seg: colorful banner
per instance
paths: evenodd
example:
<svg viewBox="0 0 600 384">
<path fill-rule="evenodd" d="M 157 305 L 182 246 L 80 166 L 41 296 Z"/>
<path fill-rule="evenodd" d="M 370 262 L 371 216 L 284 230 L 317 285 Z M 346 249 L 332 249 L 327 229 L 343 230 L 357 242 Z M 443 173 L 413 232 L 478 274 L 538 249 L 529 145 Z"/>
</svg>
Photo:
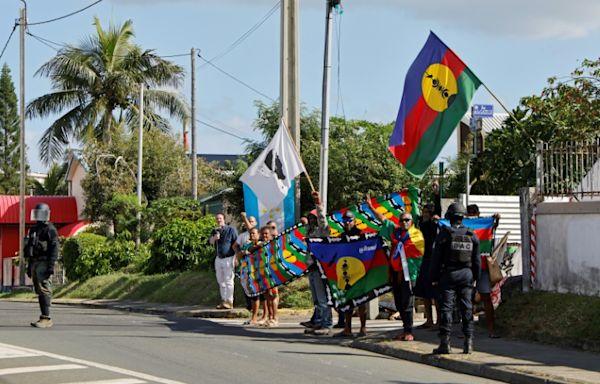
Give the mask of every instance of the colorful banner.
<svg viewBox="0 0 600 384">
<path fill-rule="evenodd" d="M 417 177 L 421 177 L 435 160 L 461 119 L 468 110 L 472 97 L 481 83 L 461 59 L 432 32 L 431 32 L 424 46 L 411 66 L 406 76 L 402 98 L 394 129 L 389 141 L 389 149 L 397 160 L 404 165 L 408 172 Z"/>
<path fill-rule="evenodd" d="M 465 218 L 463 220 L 463 225 L 472 230 L 479 240 L 480 244 L 480 252 L 482 257 L 491 255 L 494 237 L 494 226 L 495 218 L 490 216 L 491 217 Z M 439 221 L 442 226 L 450 226 L 449 220 L 443 219 Z"/>
<path fill-rule="evenodd" d="M 295 225 L 282 233 L 271 242 L 252 254 L 243 258 L 240 263 L 238 274 L 243 288 L 247 295 L 252 297 L 260 294 L 271 288 L 286 284 L 302 276 L 306 271 L 306 260 L 309 256 L 305 241 L 305 227 L 301 225 Z M 418 202 L 419 192 L 417 188 L 412 187 L 407 190 L 372 199 L 374 207 L 397 225 L 401 214 L 406 211 L 418 216 Z M 372 211 L 368 208 L 366 202 L 361 204 L 334 212 L 327 217 L 331 232 L 331 237 L 339 237 L 343 231 L 342 222 L 342 215 L 349 210 L 354 213 L 357 227 L 364 233 L 377 233 L 382 225 L 375 217 Z M 252 211 L 246 211 L 250 215 Z"/>
<path fill-rule="evenodd" d="M 352 237 L 324 238 L 308 239 L 308 248 L 315 258 L 325 284 L 330 304 L 342 311 L 347 311 L 362 304 L 391 290 L 389 283 L 389 267 L 387 255 L 381 238 L 375 234 L 365 234 L 360 236 Z"/>
</svg>

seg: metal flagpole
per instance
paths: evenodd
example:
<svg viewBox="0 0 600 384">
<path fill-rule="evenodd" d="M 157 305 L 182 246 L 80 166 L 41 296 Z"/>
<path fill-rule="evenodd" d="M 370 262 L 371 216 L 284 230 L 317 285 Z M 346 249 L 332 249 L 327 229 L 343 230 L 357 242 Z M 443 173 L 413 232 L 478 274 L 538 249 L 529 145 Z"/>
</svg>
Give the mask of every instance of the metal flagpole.
<svg viewBox="0 0 600 384">
<path fill-rule="evenodd" d="M 319 185 L 319 190 L 321 198 L 323 211 L 327 212 L 328 169 L 329 143 L 329 101 L 330 85 L 331 63 L 331 52 L 330 48 L 332 39 L 331 32 L 333 21 L 333 8 L 340 4 L 340 0 L 328 0 L 326 12 L 326 32 L 325 37 L 324 60 L 323 85 L 322 96 L 322 118 L 321 125 L 322 129 L 321 142 L 320 170 Z"/>
</svg>

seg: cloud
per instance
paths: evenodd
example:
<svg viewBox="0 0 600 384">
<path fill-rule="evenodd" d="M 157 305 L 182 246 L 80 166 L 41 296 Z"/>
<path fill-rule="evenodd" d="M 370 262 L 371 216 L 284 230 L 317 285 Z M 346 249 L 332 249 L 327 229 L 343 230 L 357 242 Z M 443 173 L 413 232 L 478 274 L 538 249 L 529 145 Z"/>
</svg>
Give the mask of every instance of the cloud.
<svg viewBox="0 0 600 384">
<path fill-rule="evenodd" d="M 426 1 L 416 0 L 372 0 L 368 6 L 392 7 L 419 19 L 436 22 L 447 27 L 469 31 L 483 32 L 489 34 L 534 39 L 542 39 L 559 38 L 563 39 L 580 38 L 600 30 L 600 1 L 596 0 L 517 0 L 487 1 L 465 0 L 430 0 Z M 354 6 L 346 1 L 347 6 L 363 7 L 367 4 L 357 2 Z"/>
<path fill-rule="evenodd" d="M 367 9 L 372 10 L 395 10 L 420 20 L 438 23 L 445 27 L 473 32 L 483 32 L 488 34 L 533 39 L 549 39 L 553 38 L 568 39 L 584 37 L 600 29 L 600 0 L 495 0 L 489 1 L 467 0 L 343 0 L 342 5 L 350 12 Z M 274 4 L 275 0 L 221 0 L 217 3 L 213 0 L 118 0 L 119 4 L 141 5 L 165 3 L 193 4 L 198 7 L 217 7 L 238 5 L 263 7 Z M 299 0 L 302 9 L 324 9 L 325 0 Z"/>
</svg>

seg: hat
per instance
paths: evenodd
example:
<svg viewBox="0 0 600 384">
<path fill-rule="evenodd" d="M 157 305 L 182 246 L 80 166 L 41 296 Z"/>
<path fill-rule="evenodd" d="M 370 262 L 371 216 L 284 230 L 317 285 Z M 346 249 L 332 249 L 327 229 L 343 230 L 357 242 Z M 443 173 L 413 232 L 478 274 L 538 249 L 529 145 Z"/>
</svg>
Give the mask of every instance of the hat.
<svg viewBox="0 0 600 384">
<path fill-rule="evenodd" d="M 354 214 L 350 211 L 346 211 L 343 216 L 343 219 L 349 220 L 354 219 Z"/>
</svg>

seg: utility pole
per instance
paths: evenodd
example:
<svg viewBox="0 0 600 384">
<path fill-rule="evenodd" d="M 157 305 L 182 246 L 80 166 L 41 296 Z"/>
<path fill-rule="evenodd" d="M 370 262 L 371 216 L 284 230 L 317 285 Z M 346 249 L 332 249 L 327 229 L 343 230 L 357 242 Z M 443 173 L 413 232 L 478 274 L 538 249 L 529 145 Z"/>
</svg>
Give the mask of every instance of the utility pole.
<svg viewBox="0 0 600 384">
<path fill-rule="evenodd" d="M 142 175 L 143 155 L 143 137 L 144 115 L 144 84 L 140 82 L 139 109 L 139 117 L 138 150 L 137 175 L 136 182 L 137 180 L 137 196 L 138 210 L 136 215 L 137 221 L 136 249 L 139 250 L 141 233 L 141 217 L 142 195 L 142 181 L 143 173 Z"/>
<path fill-rule="evenodd" d="M 198 178 L 197 171 L 197 164 L 196 141 L 196 88 L 195 84 L 196 66 L 195 67 L 196 52 L 195 48 L 191 48 L 191 148 L 192 170 L 192 198 L 197 201 L 198 193 L 198 186 L 197 182 Z"/>
<path fill-rule="evenodd" d="M 19 283 L 21 286 L 25 285 L 25 263 L 23 250 L 24 246 L 26 219 L 25 195 L 26 165 L 25 128 L 25 34 L 27 23 L 26 3 L 22 0 L 25 6 L 20 9 L 20 19 L 19 23 L 20 29 L 20 98 L 19 102 L 20 106 L 20 138 L 19 142 L 20 154 L 20 187 L 19 210 Z"/>
<path fill-rule="evenodd" d="M 325 44 L 324 53 L 324 63 L 322 97 L 322 118 L 321 125 L 322 131 L 321 140 L 320 171 L 319 186 L 323 207 L 323 211 L 327 213 L 328 168 L 329 144 L 329 103 L 330 85 L 331 63 L 331 52 L 330 48 L 332 39 L 331 32 L 333 21 L 333 8 L 340 4 L 340 0 L 327 0 L 326 19 Z"/>
<path fill-rule="evenodd" d="M 290 131 L 292 139 L 299 153 L 301 136 L 300 131 L 299 89 L 298 52 L 298 23 L 299 9 L 298 0 L 282 0 L 281 5 L 281 57 L 280 72 L 281 76 L 280 83 L 280 114 L 283 121 Z M 295 179 L 295 218 L 298 222 L 300 215 L 300 178 Z"/>
</svg>

